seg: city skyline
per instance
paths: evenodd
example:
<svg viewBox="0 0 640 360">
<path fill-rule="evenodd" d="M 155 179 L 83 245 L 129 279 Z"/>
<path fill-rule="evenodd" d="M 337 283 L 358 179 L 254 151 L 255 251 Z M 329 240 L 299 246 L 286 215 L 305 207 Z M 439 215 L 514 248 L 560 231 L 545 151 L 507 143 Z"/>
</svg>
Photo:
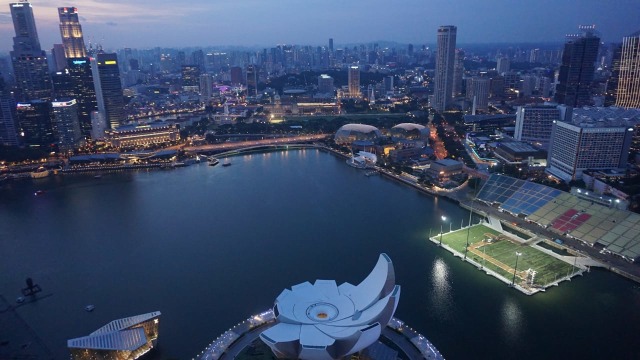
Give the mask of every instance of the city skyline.
<svg viewBox="0 0 640 360">
<path fill-rule="evenodd" d="M 580 2 L 578 7 L 571 1 L 540 1 L 533 3 L 522 3 L 514 8 L 508 1 L 496 0 L 480 4 L 467 0 L 451 2 L 440 0 L 429 2 L 411 0 L 389 6 L 387 2 L 379 1 L 339 3 L 334 0 L 297 2 L 286 0 L 277 7 L 260 1 L 248 0 L 233 2 L 195 0 L 185 4 L 163 0 L 159 1 L 140 0 L 135 2 L 112 0 L 107 3 L 90 0 L 79 3 L 32 0 L 43 49 L 49 50 L 56 43 L 61 43 L 57 7 L 77 6 L 87 43 L 99 43 L 110 49 L 126 47 L 141 48 L 157 47 L 230 46 L 263 46 L 279 43 L 328 45 L 328 38 L 333 38 L 336 44 L 381 41 L 421 44 L 435 44 L 434 30 L 441 25 L 456 25 L 459 29 L 458 44 L 477 43 L 563 42 L 565 34 L 575 33 L 578 24 L 595 24 L 605 42 L 618 42 L 640 28 L 634 16 L 640 9 L 640 2 L 629 0 L 617 1 L 615 7 L 604 8 L 601 2 L 590 0 Z M 0 4 L 0 31 L 6 35 L 0 38 L 0 52 L 8 52 L 12 44 L 13 27 L 8 5 L 16 1 L 3 0 Z M 545 17 L 544 26 L 540 25 L 540 17 Z"/>
</svg>

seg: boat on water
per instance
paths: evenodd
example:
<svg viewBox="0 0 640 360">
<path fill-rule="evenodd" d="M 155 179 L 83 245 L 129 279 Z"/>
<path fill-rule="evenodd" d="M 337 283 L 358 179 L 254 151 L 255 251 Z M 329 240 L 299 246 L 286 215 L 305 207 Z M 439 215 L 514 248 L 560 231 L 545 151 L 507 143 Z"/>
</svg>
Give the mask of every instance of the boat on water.
<svg viewBox="0 0 640 360">
<path fill-rule="evenodd" d="M 96 179 L 98 179 L 102 178 L 102 175 L 101 174 L 96 174 L 98 175 L 94 175 L 95 180 Z"/>
<path fill-rule="evenodd" d="M 25 300 L 26 299 L 22 296 L 21 296 L 17 298 L 16 301 L 16 302 L 20 304 L 24 302 Z"/>
<path fill-rule="evenodd" d="M 89 305 L 87 305 L 84 307 L 85 311 L 90 312 L 94 310 L 95 308 L 95 306 L 91 304 Z"/>
<path fill-rule="evenodd" d="M 217 158 L 213 157 L 209 157 L 208 160 L 209 166 L 214 166 L 218 164 L 219 162 L 219 160 Z"/>
<path fill-rule="evenodd" d="M 50 175 L 50 171 L 44 168 L 44 167 L 40 167 L 36 170 L 31 172 L 30 175 L 32 179 L 37 179 L 47 177 Z"/>
<path fill-rule="evenodd" d="M 34 192 L 34 195 L 37 196 L 43 195 L 46 192 L 42 190 L 38 190 Z"/>
<path fill-rule="evenodd" d="M 232 165 L 231 162 L 227 161 L 225 161 L 222 166 L 227 167 Z"/>
</svg>

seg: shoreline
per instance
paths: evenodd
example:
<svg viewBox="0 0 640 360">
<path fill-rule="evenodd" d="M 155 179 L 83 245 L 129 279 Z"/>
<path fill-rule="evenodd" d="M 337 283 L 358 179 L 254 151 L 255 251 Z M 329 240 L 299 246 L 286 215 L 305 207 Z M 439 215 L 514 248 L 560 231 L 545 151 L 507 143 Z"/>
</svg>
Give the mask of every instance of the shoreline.
<svg viewBox="0 0 640 360">
<path fill-rule="evenodd" d="M 377 166 L 372 169 L 390 179 L 409 186 L 423 194 L 442 198 L 452 202 L 461 207 L 485 218 L 491 215 L 480 209 L 466 203 L 462 200 L 454 196 L 455 192 L 439 192 L 420 185 L 412 178 L 394 174 L 387 170 Z M 51 176 L 62 174 L 87 173 L 105 173 L 115 171 L 121 171 L 145 169 L 174 169 L 178 167 L 175 163 L 167 161 L 159 163 L 133 165 L 129 164 L 106 166 L 87 167 L 68 169 L 62 169 L 55 172 L 53 170 Z M 558 248 L 576 253 L 593 261 L 599 263 L 601 267 L 636 283 L 640 284 L 640 276 L 629 272 L 611 263 L 605 259 L 599 259 L 577 248 L 563 245 Z M 337 150 L 323 145 L 309 145 L 320 151 L 330 153 L 343 159 L 349 159 L 349 156 L 344 154 Z M 14 176 L 1 178 L 0 184 L 14 180 L 22 179 L 31 177 L 24 174 L 10 174 Z M 228 156 L 242 155 L 243 153 L 241 149 L 232 151 Z M 528 231 L 526 229 L 515 226 L 520 231 Z M 507 222 L 507 220 L 500 217 L 500 221 Z M 289 150 L 287 148 L 275 150 Z M 542 235 L 545 239 L 549 236 Z"/>
</svg>

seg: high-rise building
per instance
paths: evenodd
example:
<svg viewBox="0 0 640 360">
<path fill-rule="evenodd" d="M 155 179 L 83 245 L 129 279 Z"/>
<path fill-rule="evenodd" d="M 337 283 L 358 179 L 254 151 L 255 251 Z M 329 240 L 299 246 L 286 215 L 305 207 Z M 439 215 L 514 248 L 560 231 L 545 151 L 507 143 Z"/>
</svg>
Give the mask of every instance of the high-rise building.
<svg viewBox="0 0 640 360">
<path fill-rule="evenodd" d="M 258 83 L 257 79 L 257 74 L 258 70 L 256 65 L 250 64 L 246 66 L 246 75 L 247 95 L 250 96 L 257 96 L 257 83 Z"/>
<path fill-rule="evenodd" d="M 500 74 L 506 73 L 510 71 L 510 60 L 507 56 L 502 56 L 497 59 L 496 71 Z"/>
<path fill-rule="evenodd" d="M 15 109 L 15 102 L 11 96 L 2 77 L 0 75 L 0 145 L 5 146 L 18 146 L 18 136 Z"/>
<path fill-rule="evenodd" d="M 73 82 L 68 70 L 69 69 L 64 69 L 61 71 L 57 71 L 51 75 L 53 88 L 53 95 L 54 99 L 73 98 L 74 92 Z"/>
<path fill-rule="evenodd" d="M 448 26 L 440 26 L 437 33 L 437 46 L 435 75 L 435 79 L 433 108 L 437 111 L 443 112 L 451 103 L 453 91 L 453 85 L 455 61 L 455 51 L 457 31 L 457 26 L 446 25 Z"/>
<path fill-rule="evenodd" d="M 516 123 L 515 127 L 514 138 L 518 140 L 528 142 L 544 149 L 548 148 L 551 137 L 553 123 L 562 119 L 561 111 L 557 106 L 547 105 L 541 106 L 521 106 L 517 107 L 516 116 Z"/>
<path fill-rule="evenodd" d="M 90 58 L 69 58 L 67 61 L 67 68 L 71 81 L 71 85 L 73 89 L 72 95 L 67 97 L 76 98 L 78 110 L 78 117 L 82 134 L 83 136 L 87 137 L 91 136 L 92 126 L 91 113 L 98 109 L 95 86 L 92 71 Z"/>
<path fill-rule="evenodd" d="M 200 101 L 204 103 L 208 102 L 212 99 L 213 95 L 213 78 L 211 74 L 204 73 L 199 76 L 199 83 Z"/>
<path fill-rule="evenodd" d="M 393 92 L 394 90 L 394 77 L 392 76 L 386 76 L 383 81 L 384 81 L 384 91 L 387 92 Z"/>
<path fill-rule="evenodd" d="M 200 67 L 196 65 L 182 65 L 181 67 L 182 83 L 182 87 L 183 91 L 191 91 L 195 92 L 199 90 L 200 76 Z"/>
<path fill-rule="evenodd" d="M 559 74 L 555 97 L 556 102 L 574 107 L 586 106 L 592 104 L 591 93 L 591 89 L 600 40 L 600 38 L 595 35 L 593 26 L 581 26 L 583 35 L 570 37 L 568 42 L 565 44 Z"/>
<path fill-rule="evenodd" d="M 619 69 L 616 99 L 616 106 L 628 108 L 640 108 L 640 31 L 623 38 L 622 47 L 620 51 L 620 56 Z"/>
<path fill-rule="evenodd" d="M 52 90 L 48 64 L 46 54 L 41 48 L 37 32 L 31 4 L 24 1 L 17 3 L 11 3 L 10 8 L 16 36 L 13 39 L 13 51 L 11 51 L 11 56 L 15 79 L 18 91 L 17 96 L 18 100 L 46 99 L 50 99 Z"/>
<path fill-rule="evenodd" d="M 333 53 L 334 49 L 334 43 L 333 38 L 329 38 L 329 52 L 332 53 Z"/>
<path fill-rule="evenodd" d="M 349 97 L 356 98 L 361 96 L 360 89 L 360 70 L 358 66 L 354 65 L 349 67 L 348 72 L 348 85 Z"/>
<path fill-rule="evenodd" d="M 125 119 L 124 112 L 124 100 L 117 56 L 115 53 L 98 53 L 91 63 L 98 109 L 104 116 L 111 129 L 114 129 L 121 125 Z"/>
<path fill-rule="evenodd" d="M 203 51 L 204 50 L 195 50 L 191 55 L 191 63 L 197 66 L 204 71 L 205 69 L 205 55 Z"/>
<path fill-rule="evenodd" d="M 59 7 L 58 10 L 60 25 L 59 25 L 66 58 L 82 58 L 87 57 L 87 53 L 83 37 L 82 28 L 80 24 L 77 8 L 73 7 Z"/>
<path fill-rule="evenodd" d="M 51 54 L 53 67 L 54 71 L 60 72 L 64 70 L 66 66 L 66 60 L 64 48 L 62 44 L 53 44 L 53 48 L 51 50 Z"/>
<path fill-rule="evenodd" d="M 19 102 L 16 106 L 16 111 L 19 127 L 19 139 L 21 144 L 33 147 L 50 147 L 56 142 L 52 124 L 50 103 L 43 100 L 37 99 L 27 102 Z"/>
<path fill-rule="evenodd" d="M 464 61 L 463 63 L 465 54 L 463 50 L 459 49 L 455 49 L 455 61 L 453 81 L 452 96 L 454 97 L 462 94 L 463 88 Z"/>
<path fill-rule="evenodd" d="M 59 101 L 52 102 L 53 126 L 57 136 L 59 150 L 63 152 L 72 151 L 81 145 L 83 139 L 78 118 L 78 107 L 75 99 Z"/>
<path fill-rule="evenodd" d="M 614 46 L 614 48 L 611 63 L 611 74 L 606 84 L 605 99 L 604 106 L 610 106 L 615 105 L 617 98 L 617 92 L 619 84 L 620 66 L 622 55 L 622 44 L 618 44 Z"/>
<path fill-rule="evenodd" d="M 486 77 L 474 77 L 467 80 L 467 91 L 466 95 L 468 99 L 472 101 L 475 109 L 486 110 L 488 107 L 488 101 L 490 90 L 490 79 Z"/>
<path fill-rule="evenodd" d="M 568 122 L 558 121 L 554 123 L 548 157 L 548 173 L 565 181 L 577 180 L 582 178 L 583 170 L 612 170 L 625 171 L 634 129 L 613 121 L 598 121 L 594 119 L 584 119 L 578 122 Z"/>
<path fill-rule="evenodd" d="M 320 94 L 329 94 L 333 95 L 334 91 L 334 78 L 326 74 L 321 74 L 318 78 L 318 91 L 316 91 Z"/>
<path fill-rule="evenodd" d="M 242 68 L 240 67 L 235 66 L 230 68 L 230 80 L 232 85 L 238 85 L 244 83 L 242 75 Z"/>
</svg>

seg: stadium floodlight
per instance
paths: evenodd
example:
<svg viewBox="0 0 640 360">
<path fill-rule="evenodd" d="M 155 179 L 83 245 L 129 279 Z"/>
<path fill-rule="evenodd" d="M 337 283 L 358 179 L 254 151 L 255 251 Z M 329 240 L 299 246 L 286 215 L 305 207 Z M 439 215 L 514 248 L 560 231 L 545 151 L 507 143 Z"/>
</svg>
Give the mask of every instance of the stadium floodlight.
<svg viewBox="0 0 640 360">
<path fill-rule="evenodd" d="M 441 224 L 440 238 L 439 245 L 440 247 L 442 244 L 443 228 L 444 221 L 445 223 L 447 219 L 447 217 L 443 215 L 444 216 L 441 216 L 442 223 Z"/>
<path fill-rule="evenodd" d="M 515 281 L 517 269 L 518 262 L 518 258 L 523 254 L 519 252 L 516 252 L 516 259 L 513 276 L 512 282 L 511 286 L 515 286 Z"/>
</svg>

